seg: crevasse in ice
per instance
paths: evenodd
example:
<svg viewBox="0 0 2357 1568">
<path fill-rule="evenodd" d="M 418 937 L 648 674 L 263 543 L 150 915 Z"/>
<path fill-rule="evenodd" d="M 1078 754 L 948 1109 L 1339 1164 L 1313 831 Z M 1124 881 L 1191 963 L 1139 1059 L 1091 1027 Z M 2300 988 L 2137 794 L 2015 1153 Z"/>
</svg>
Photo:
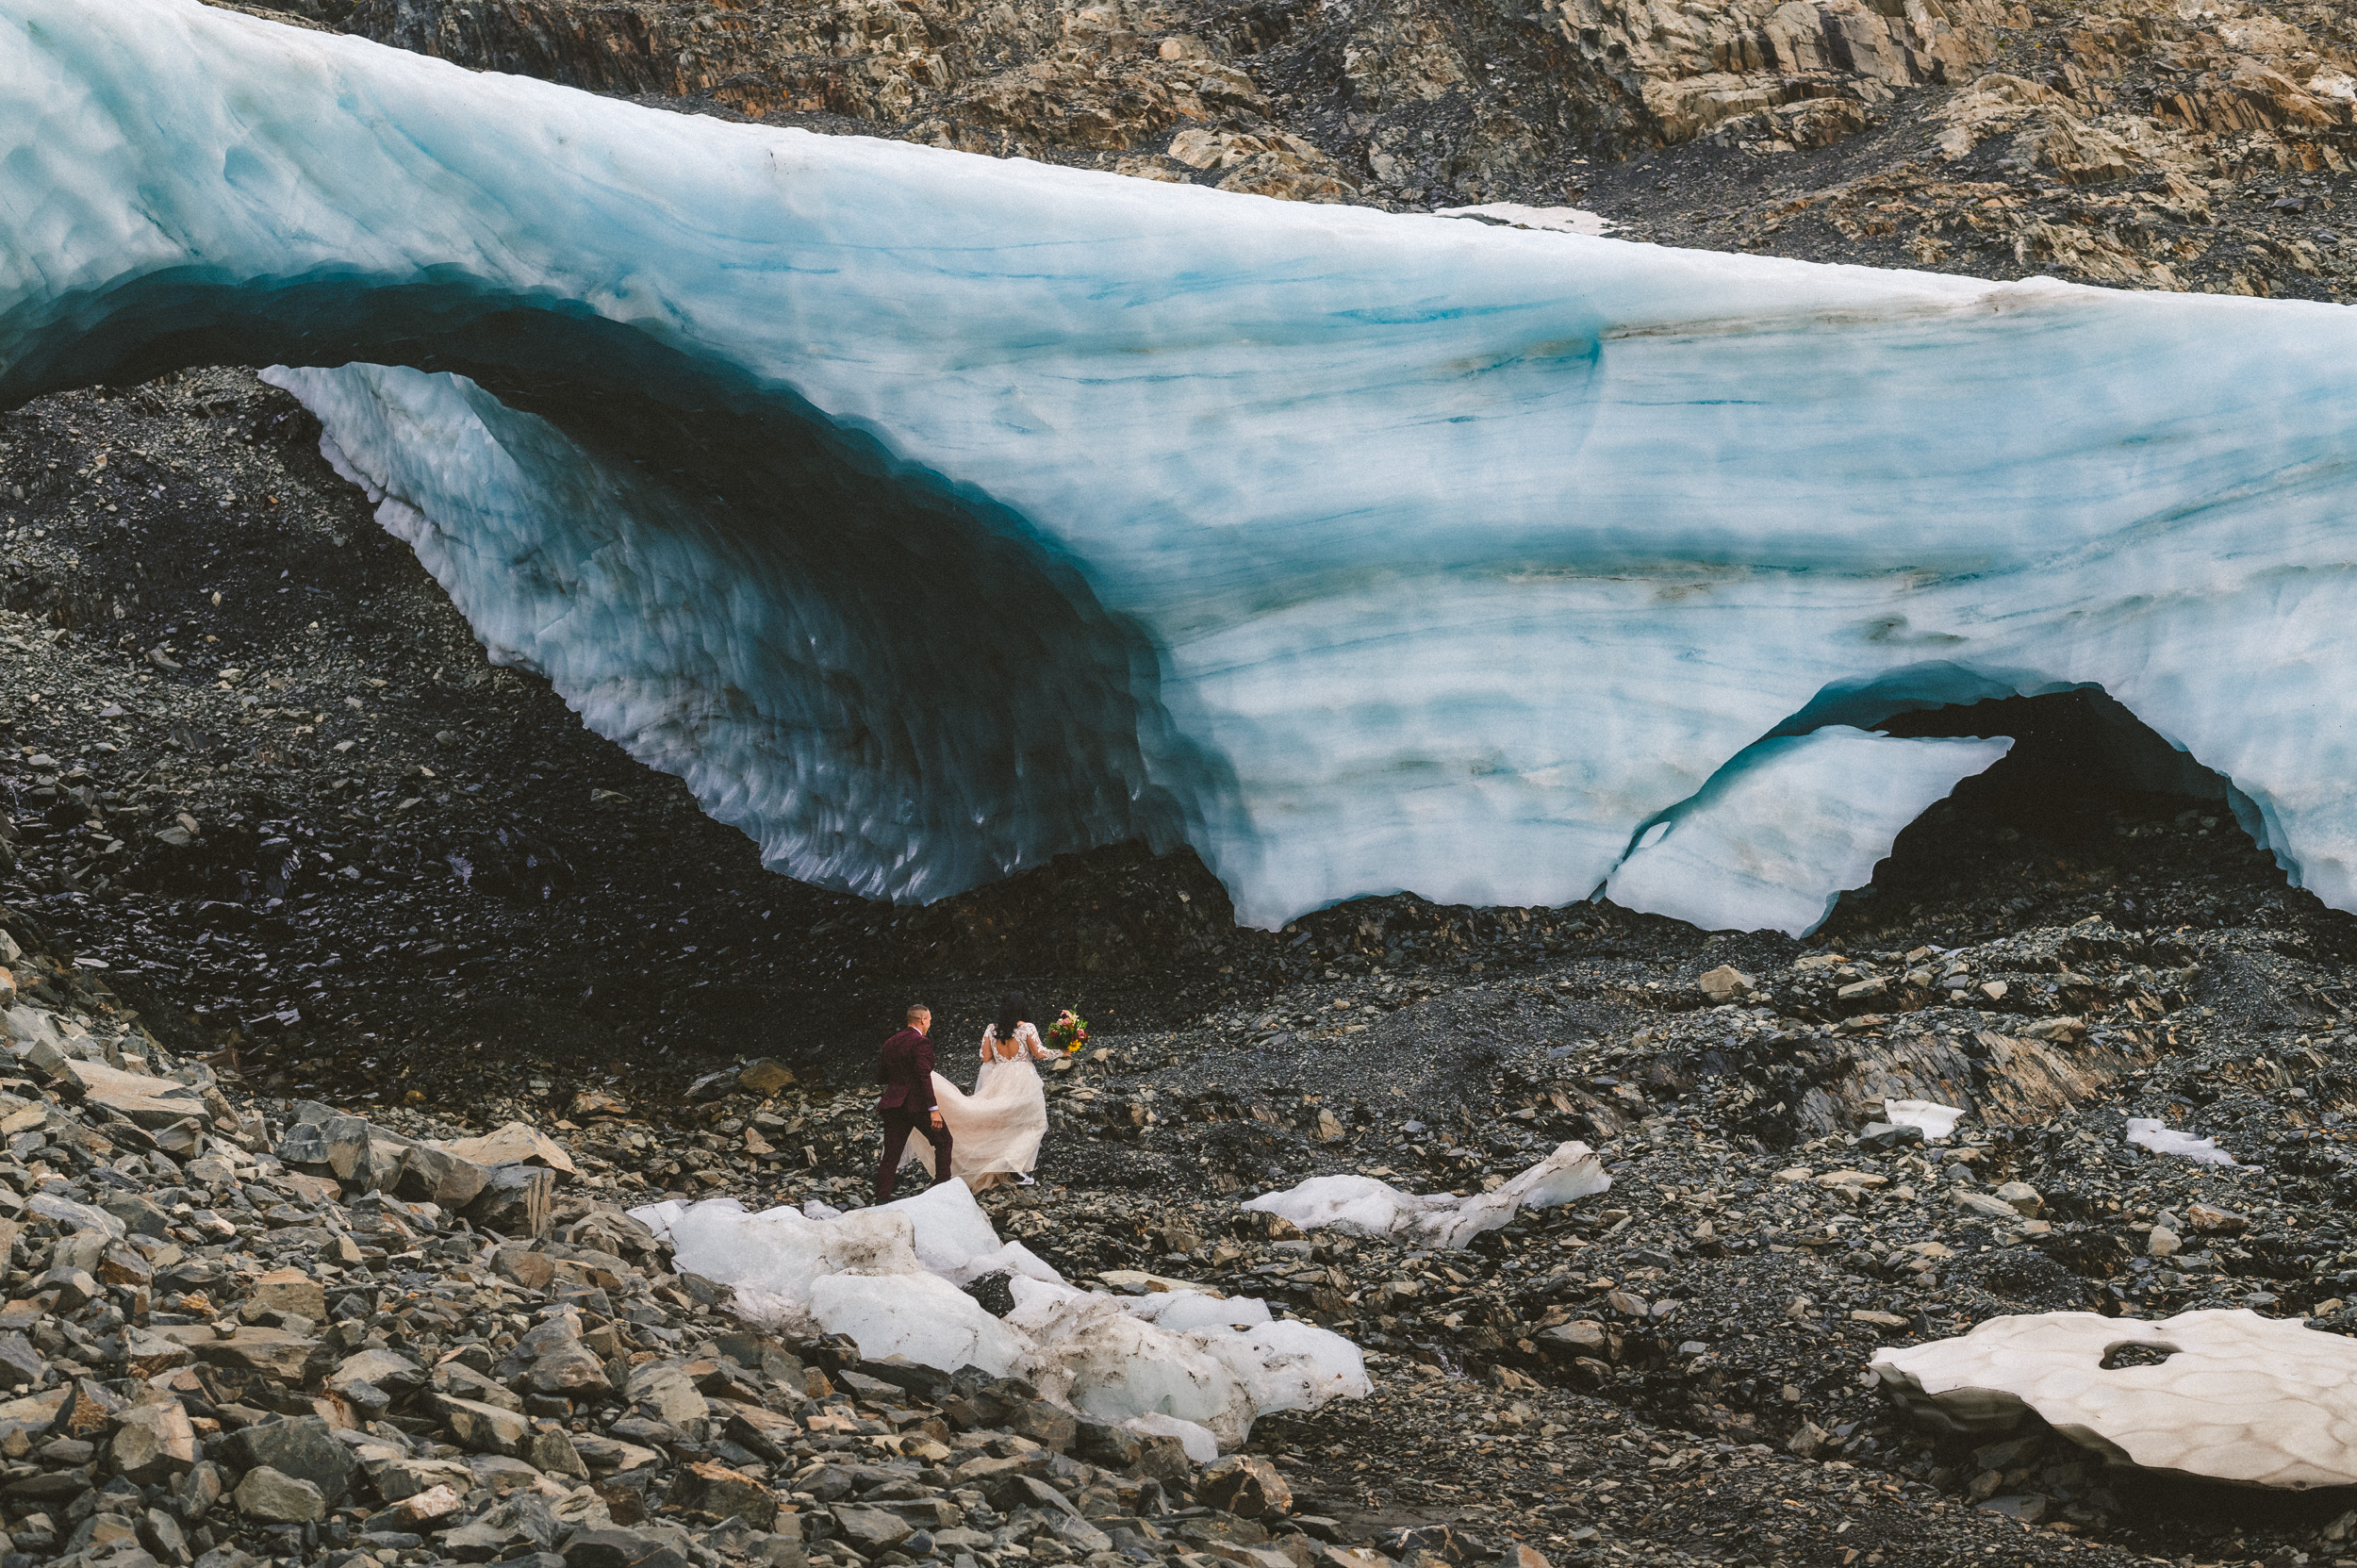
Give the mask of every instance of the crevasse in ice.
<svg viewBox="0 0 2357 1568">
<path fill-rule="evenodd" d="M 2351 468 L 2357 321 L 2334 307 L 1825 267 L 1247 197 L 897 144 L 673 116 L 173 0 L 0 0 L 0 401 L 195 362 L 276 363 L 499 659 L 541 669 L 590 724 L 690 785 L 783 872 L 883 898 L 931 899 L 1090 844 L 1195 844 L 1253 922 L 1395 888 L 1450 901 L 1558 903 L 1599 888 L 1650 826 L 1722 838 L 1728 857 L 1826 854 L 1796 877 L 1730 875 L 1646 850 L 1622 879 L 1718 921 L 1788 925 L 1872 845 L 1852 829 L 1778 848 L 1742 835 L 1746 773 L 1820 823 L 1873 792 L 1921 793 L 1907 748 L 1873 750 L 1839 793 L 1760 740 L 1930 704 L 2096 685 L 2236 786 L 2247 820 L 2304 886 L 2357 908 Z"/>
<path fill-rule="evenodd" d="M 1265 1302 L 1182 1289 L 1137 1298 L 1076 1289 L 1019 1243 L 1002 1243 L 964 1181 L 951 1180 L 886 1205 L 846 1213 L 783 1208 L 750 1213 L 733 1199 L 663 1202 L 632 1212 L 671 1244 L 680 1267 L 733 1286 L 740 1313 L 786 1332 L 849 1335 L 871 1360 L 897 1355 L 951 1373 L 971 1365 L 996 1377 L 1024 1376 L 1047 1397 L 1101 1420 L 1180 1439 L 1198 1459 L 1242 1443 L 1259 1414 L 1313 1408 L 1370 1392 L 1360 1351 L 1344 1337 L 1302 1322 L 1274 1321 Z M 957 1286 L 999 1272 L 1007 1275 L 1016 1307 L 1002 1321 Z"/>
</svg>

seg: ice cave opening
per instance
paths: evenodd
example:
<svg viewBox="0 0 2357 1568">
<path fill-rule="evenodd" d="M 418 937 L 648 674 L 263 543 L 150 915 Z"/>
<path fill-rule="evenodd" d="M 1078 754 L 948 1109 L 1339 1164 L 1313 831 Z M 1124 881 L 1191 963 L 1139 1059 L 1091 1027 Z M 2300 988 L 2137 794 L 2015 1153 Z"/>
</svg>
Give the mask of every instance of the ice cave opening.
<svg viewBox="0 0 2357 1568">
<path fill-rule="evenodd" d="M 2111 818 L 2124 808 L 2141 812 L 2203 809 L 2226 825 L 2255 816 L 2255 809 L 2225 777 L 2176 748 L 2100 688 L 2085 688 L 1912 709 L 1890 715 L 1874 727 L 1898 737 L 2011 736 L 2014 747 L 1988 769 L 1960 782 L 1948 801 L 1950 817 L 2065 842 L 2109 834 Z"/>
<path fill-rule="evenodd" d="M 2007 753 L 1985 770 L 1960 780 L 1947 798 L 1931 805 L 1897 834 L 1870 883 L 1843 895 L 1842 904 L 1877 919 L 1903 905 L 1939 897 L 1993 857 L 2046 866 L 2116 866 L 2126 838 L 2165 833 L 2266 846 L 2265 816 L 2227 777 L 2177 748 L 2099 687 L 2086 687 L 1910 708 L 1884 717 L 1874 728 L 1895 738 L 1916 740 L 2003 735 L 2012 740 Z M 2133 869 L 2113 872 L 2104 911 L 2121 926 L 2141 927 L 2158 916 L 2157 890 Z"/>
<path fill-rule="evenodd" d="M 417 285 L 343 273 L 230 289 L 199 272 L 175 272 L 58 303 L 0 377 L 7 403 L 74 386 L 133 383 L 192 365 L 254 364 L 327 418 L 327 457 L 379 504 L 378 520 L 415 549 L 498 661 L 535 669 L 642 763 L 684 777 L 709 813 L 753 836 L 773 870 L 870 897 L 917 902 L 1006 875 L 1068 851 L 1131 840 L 1171 849 L 1219 790 L 1160 712 L 1156 653 L 1135 626 L 1101 605 L 1080 571 L 1011 507 L 890 453 L 867 432 L 732 365 L 568 304 L 496 291 L 460 275 Z"/>
<path fill-rule="evenodd" d="M 1925 880 L 1966 845 L 2033 844 L 2065 850 L 2115 831 L 2122 815 L 2165 817 L 2185 811 L 2216 831 L 2241 831 L 2271 849 L 2263 806 L 2159 734 L 2100 687 L 1931 664 L 1855 687 L 1834 686 L 1721 767 L 1701 790 L 1646 823 L 1600 891 L 1618 904 L 1714 930 L 1780 930 L 1796 936 L 1813 933 L 1843 901 L 1866 902 L 1881 888 Z"/>
<path fill-rule="evenodd" d="M 1912 819 L 2019 742 L 1877 730 L 1902 709 L 2100 686 L 2242 790 L 2267 850 L 2327 903 L 2357 908 L 2357 735 L 2348 653 L 2351 318 L 2329 306 L 1835 268 L 1261 198 L 923 147 L 676 116 L 182 2 L 18 0 L 0 34 L 0 94 L 23 151 L 0 166 L 0 208 L 21 216 L 0 266 L 0 402 L 190 364 L 285 364 L 338 450 L 499 659 L 541 669 L 585 719 L 753 837 L 773 868 L 830 889 L 919 903 L 1097 845 L 1189 843 L 1253 925 L 1388 890 L 1478 905 L 1561 904 L 1593 892 L 1712 928 L 1812 930 Z"/>
</svg>

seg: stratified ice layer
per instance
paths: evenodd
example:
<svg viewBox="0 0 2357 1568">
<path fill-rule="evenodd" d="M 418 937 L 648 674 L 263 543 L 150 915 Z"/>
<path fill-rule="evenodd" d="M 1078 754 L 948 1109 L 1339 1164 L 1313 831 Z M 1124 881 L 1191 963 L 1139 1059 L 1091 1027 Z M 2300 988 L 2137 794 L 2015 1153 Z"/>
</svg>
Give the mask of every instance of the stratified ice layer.
<svg viewBox="0 0 2357 1568">
<path fill-rule="evenodd" d="M 202 361 L 346 368 L 290 378 L 500 658 L 543 668 L 588 723 L 689 783 L 783 871 L 881 897 L 931 899 L 1066 850 L 1128 837 L 1195 844 L 1254 922 L 1394 888 L 1454 901 L 1558 903 L 1597 889 L 1645 828 L 1761 738 L 1932 703 L 2095 686 L 2233 783 L 2267 846 L 2329 902 L 2357 908 L 2357 659 L 2349 531 L 2357 320 L 2332 306 L 1868 272 L 1274 201 L 913 147 L 674 116 L 171 0 L 1 0 L 0 401 Z M 1713 920 L 1781 921 L 1732 899 Z"/>
<path fill-rule="evenodd" d="M 1866 884 L 1902 829 L 1966 778 L 1986 769 L 2012 749 L 2010 738 L 1912 739 L 1872 734 L 1850 726 L 1830 725 L 1805 734 L 1762 740 L 1731 762 L 1706 788 L 1640 834 L 1636 848 L 1606 882 L 1607 895 L 1626 908 L 1673 916 L 1707 930 L 1774 928 L 1801 936 L 1821 924 L 1843 890 Z"/>
</svg>

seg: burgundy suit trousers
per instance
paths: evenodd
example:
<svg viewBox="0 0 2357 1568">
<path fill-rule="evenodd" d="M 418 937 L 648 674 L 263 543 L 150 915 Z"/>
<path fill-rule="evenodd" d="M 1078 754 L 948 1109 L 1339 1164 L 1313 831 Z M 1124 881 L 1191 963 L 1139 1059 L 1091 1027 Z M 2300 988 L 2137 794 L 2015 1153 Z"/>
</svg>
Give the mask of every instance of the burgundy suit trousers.
<svg viewBox="0 0 2357 1568">
<path fill-rule="evenodd" d="M 881 1110 L 883 1133 L 883 1147 L 875 1185 L 875 1202 L 880 1205 L 891 1200 L 908 1139 L 913 1132 L 925 1137 L 933 1147 L 936 1180 L 947 1180 L 949 1175 L 953 1140 L 948 1129 L 934 1130 L 931 1125 L 931 1108 L 892 1107 Z"/>
</svg>

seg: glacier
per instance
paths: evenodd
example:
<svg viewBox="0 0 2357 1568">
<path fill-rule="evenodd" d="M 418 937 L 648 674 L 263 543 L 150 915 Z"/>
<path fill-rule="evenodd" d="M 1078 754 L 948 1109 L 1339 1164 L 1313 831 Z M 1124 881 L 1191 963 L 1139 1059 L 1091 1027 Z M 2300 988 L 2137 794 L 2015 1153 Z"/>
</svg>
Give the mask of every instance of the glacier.
<svg viewBox="0 0 2357 1568">
<path fill-rule="evenodd" d="M 1375 892 L 1483 904 L 1564 903 L 1607 887 L 1718 923 L 1793 928 L 1924 790 L 1920 751 L 1887 743 L 1832 779 L 1761 743 L 1938 704 L 2096 687 L 2234 787 L 2236 810 L 2300 886 L 2357 908 L 2357 681 L 2349 529 L 2357 322 L 2341 307 L 1832 267 L 1219 192 L 913 146 L 677 116 L 173 0 L 0 0 L 0 404 L 209 362 L 266 365 L 322 418 L 328 451 L 450 592 L 495 659 L 541 670 L 588 724 L 688 784 L 783 872 L 882 900 L 934 900 L 1074 850 L 1127 839 L 1195 847 L 1256 924 Z M 1772 842 L 1744 825 L 1779 799 L 1819 836 Z"/>
</svg>

